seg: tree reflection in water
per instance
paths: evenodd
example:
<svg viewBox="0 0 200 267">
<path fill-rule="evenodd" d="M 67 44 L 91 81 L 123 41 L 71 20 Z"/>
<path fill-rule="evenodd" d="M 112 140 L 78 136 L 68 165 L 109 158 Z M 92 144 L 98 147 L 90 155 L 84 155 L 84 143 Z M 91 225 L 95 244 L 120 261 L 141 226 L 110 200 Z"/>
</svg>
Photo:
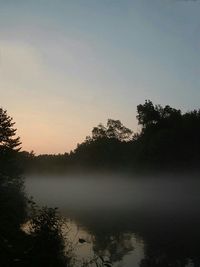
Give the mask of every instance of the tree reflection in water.
<svg viewBox="0 0 200 267">
<path fill-rule="evenodd" d="M 139 242 L 143 242 L 144 255 L 140 255 L 141 257 L 137 264 L 133 267 L 175 267 L 200 266 L 200 246 L 199 248 L 200 232 L 199 226 L 200 224 L 200 215 L 193 210 L 188 213 L 175 213 L 165 212 L 159 213 L 145 210 L 144 212 L 133 210 L 122 216 L 122 214 L 114 213 L 110 212 L 104 216 L 98 212 L 98 214 L 85 214 L 82 216 L 78 215 L 76 219 L 94 236 L 93 243 L 94 252 L 102 258 L 107 259 L 116 267 L 120 261 L 123 267 L 128 267 L 131 265 L 126 265 L 125 257 L 129 255 L 134 255 L 136 249 L 137 243 L 136 241 L 135 245 L 132 239 L 134 235 Z M 196 206 L 196 211 L 199 209 Z"/>
</svg>

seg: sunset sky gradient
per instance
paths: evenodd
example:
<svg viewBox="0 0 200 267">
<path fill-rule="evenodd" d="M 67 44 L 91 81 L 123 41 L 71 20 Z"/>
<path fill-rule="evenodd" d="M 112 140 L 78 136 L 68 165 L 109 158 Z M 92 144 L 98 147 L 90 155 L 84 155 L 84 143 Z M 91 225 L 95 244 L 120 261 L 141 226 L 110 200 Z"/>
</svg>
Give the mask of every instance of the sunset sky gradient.
<svg viewBox="0 0 200 267">
<path fill-rule="evenodd" d="M 83 140 L 99 122 L 106 123 L 107 118 L 119 119 L 128 127 L 137 132 L 136 109 L 137 104 L 144 103 L 145 99 L 151 99 L 154 103 L 167 104 L 185 111 L 200 107 L 200 1 L 164 0 L 36 0 L 0 0 L 0 86 L 1 100 L 0 104 L 13 117 L 23 144 L 23 149 L 29 151 L 33 150 L 37 153 L 63 153 L 75 148 L 77 143 Z"/>
</svg>

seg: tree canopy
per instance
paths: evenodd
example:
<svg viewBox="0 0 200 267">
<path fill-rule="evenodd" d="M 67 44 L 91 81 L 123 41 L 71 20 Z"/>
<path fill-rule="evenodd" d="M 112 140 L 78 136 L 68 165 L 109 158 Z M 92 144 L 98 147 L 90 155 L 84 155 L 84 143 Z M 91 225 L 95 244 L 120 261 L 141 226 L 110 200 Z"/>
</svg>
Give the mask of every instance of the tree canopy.
<svg viewBox="0 0 200 267">
<path fill-rule="evenodd" d="M 181 111 L 171 107 L 168 105 L 167 104 L 164 108 L 160 105 L 154 105 L 150 100 L 146 100 L 144 104 L 141 104 L 137 106 L 137 115 L 138 123 L 144 128 L 148 127 L 150 125 L 157 124 L 166 121 L 174 120 L 179 121 L 177 120 L 181 119 Z"/>
<path fill-rule="evenodd" d="M 120 120 L 118 120 L 108 119 L 107 124 L 105 127 L 103 124 L 99 124 L 98 126 L 93 128 L 92 133 L 92 139 L 95 140 L 99 139 L 100 138 L 112 138 L 121 141 L 128 141 L 131 139 L 132 135 L 132 131 L 128 128 L 123 125 Z"/>
</svg>

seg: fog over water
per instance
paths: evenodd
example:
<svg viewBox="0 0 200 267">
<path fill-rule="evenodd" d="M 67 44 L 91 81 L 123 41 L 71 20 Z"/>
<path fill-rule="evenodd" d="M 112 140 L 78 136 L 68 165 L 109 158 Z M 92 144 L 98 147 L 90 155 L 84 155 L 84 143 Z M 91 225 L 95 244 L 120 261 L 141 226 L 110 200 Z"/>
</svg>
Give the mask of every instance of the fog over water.
<svg viewBox="0 0 200 267">
<path fill-rule="evenodd" d="M 162 209 L 164 208 L 171 211 L 182 212 L 194 209 L 197 207 L 191 205 L 200 200 L 199 187 L 200 189 L 200 181 L 199 181 L 193 177 L 174 177 L 172 174 L 170 178 L 165 176 L 160 179 L 160 177 L 131 177 L 120 175 L 113 175 L 103 176 L 99 175 L 77 176 L 72 175 L 66 176 L 55 176 L 33 175 L 26 178 L 26 189 L 28 194 L 32 195 L 39 204 L 59 207 L 63 212 L 69 210 L 92 210 L 100 209 L 111 210 L 116 209 L 119 211 L 122 209 L 149 208 L 153 210 Z"/>
<path fill-rule="evenodd" d="M 154 263 L 165 256 L 167 264 L 174 266 L 181 266 L 176 262 L 183 262 L 183 266 L 188 266 L 191 260 L 194 265 L 194 259 L 199 262 L 197 258 L 197 243 L 199 236 L 199 227 L 200 219 L 199 212 L 200 196 L 199 192 L 200 186 L 200 181 L 196 173 L 181 175 L 173 174 L 136 176 L 132 175 L 119 174 L 61 175 L 30 175 L 26 180 L 26 188 L 27 194 L 33 196 L 35 201 L 40 205 L 46 205 L 52 207 L 58 207 L 62 214 L 73 221 L 74 225 L 78 226 L 87 233 L 95 237 L 92 246 L 95 251 L 102 251 L 109 256 L 113 263 L 113 265 L 126 267 L 130 266 L 163 266 Z M 115 248 L 112 247 L 115 242 Z"/>
</svg>

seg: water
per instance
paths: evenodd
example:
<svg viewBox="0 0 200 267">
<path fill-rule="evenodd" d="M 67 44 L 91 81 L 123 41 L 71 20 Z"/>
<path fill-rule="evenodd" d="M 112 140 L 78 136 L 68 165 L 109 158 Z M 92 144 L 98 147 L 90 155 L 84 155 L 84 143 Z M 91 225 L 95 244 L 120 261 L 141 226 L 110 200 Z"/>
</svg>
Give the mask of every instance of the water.
<svg viewBox="0 0 200 267">
<path fill-rule="evenodd" d="M 82 258 L 87 258 L 92 257 L 95 253 L 102 256 L 112 262 L 113 266 L 124 267 L 143 267 L 188 266 L 200 266 L 200 248 L 199 244 L 200 232 L 199 226 L 200 222 L 199 203 L 200 205 L 200 182 L 196 174 L 187 174 L 179 176 L 170 174 L 159 176 L 154 176 L 138 177 L 131 175 L 111 175 L 99 174 L 97 175 L 68 175 L 64 176 L 54 175 L 49 176 L 35 175 L 27 177 L 26 182 L 26 189 L 28 194 L 34 197 L 35 201 L 40 205 L 46 205 L 52 207 L 58 207 L 63 216 L 67 218 L 70 231 L 70 237 L 76 248 L 77 257 Z M 80 237 L 87 241 L 83 244 L 76 243 Z"/>
</svg>

